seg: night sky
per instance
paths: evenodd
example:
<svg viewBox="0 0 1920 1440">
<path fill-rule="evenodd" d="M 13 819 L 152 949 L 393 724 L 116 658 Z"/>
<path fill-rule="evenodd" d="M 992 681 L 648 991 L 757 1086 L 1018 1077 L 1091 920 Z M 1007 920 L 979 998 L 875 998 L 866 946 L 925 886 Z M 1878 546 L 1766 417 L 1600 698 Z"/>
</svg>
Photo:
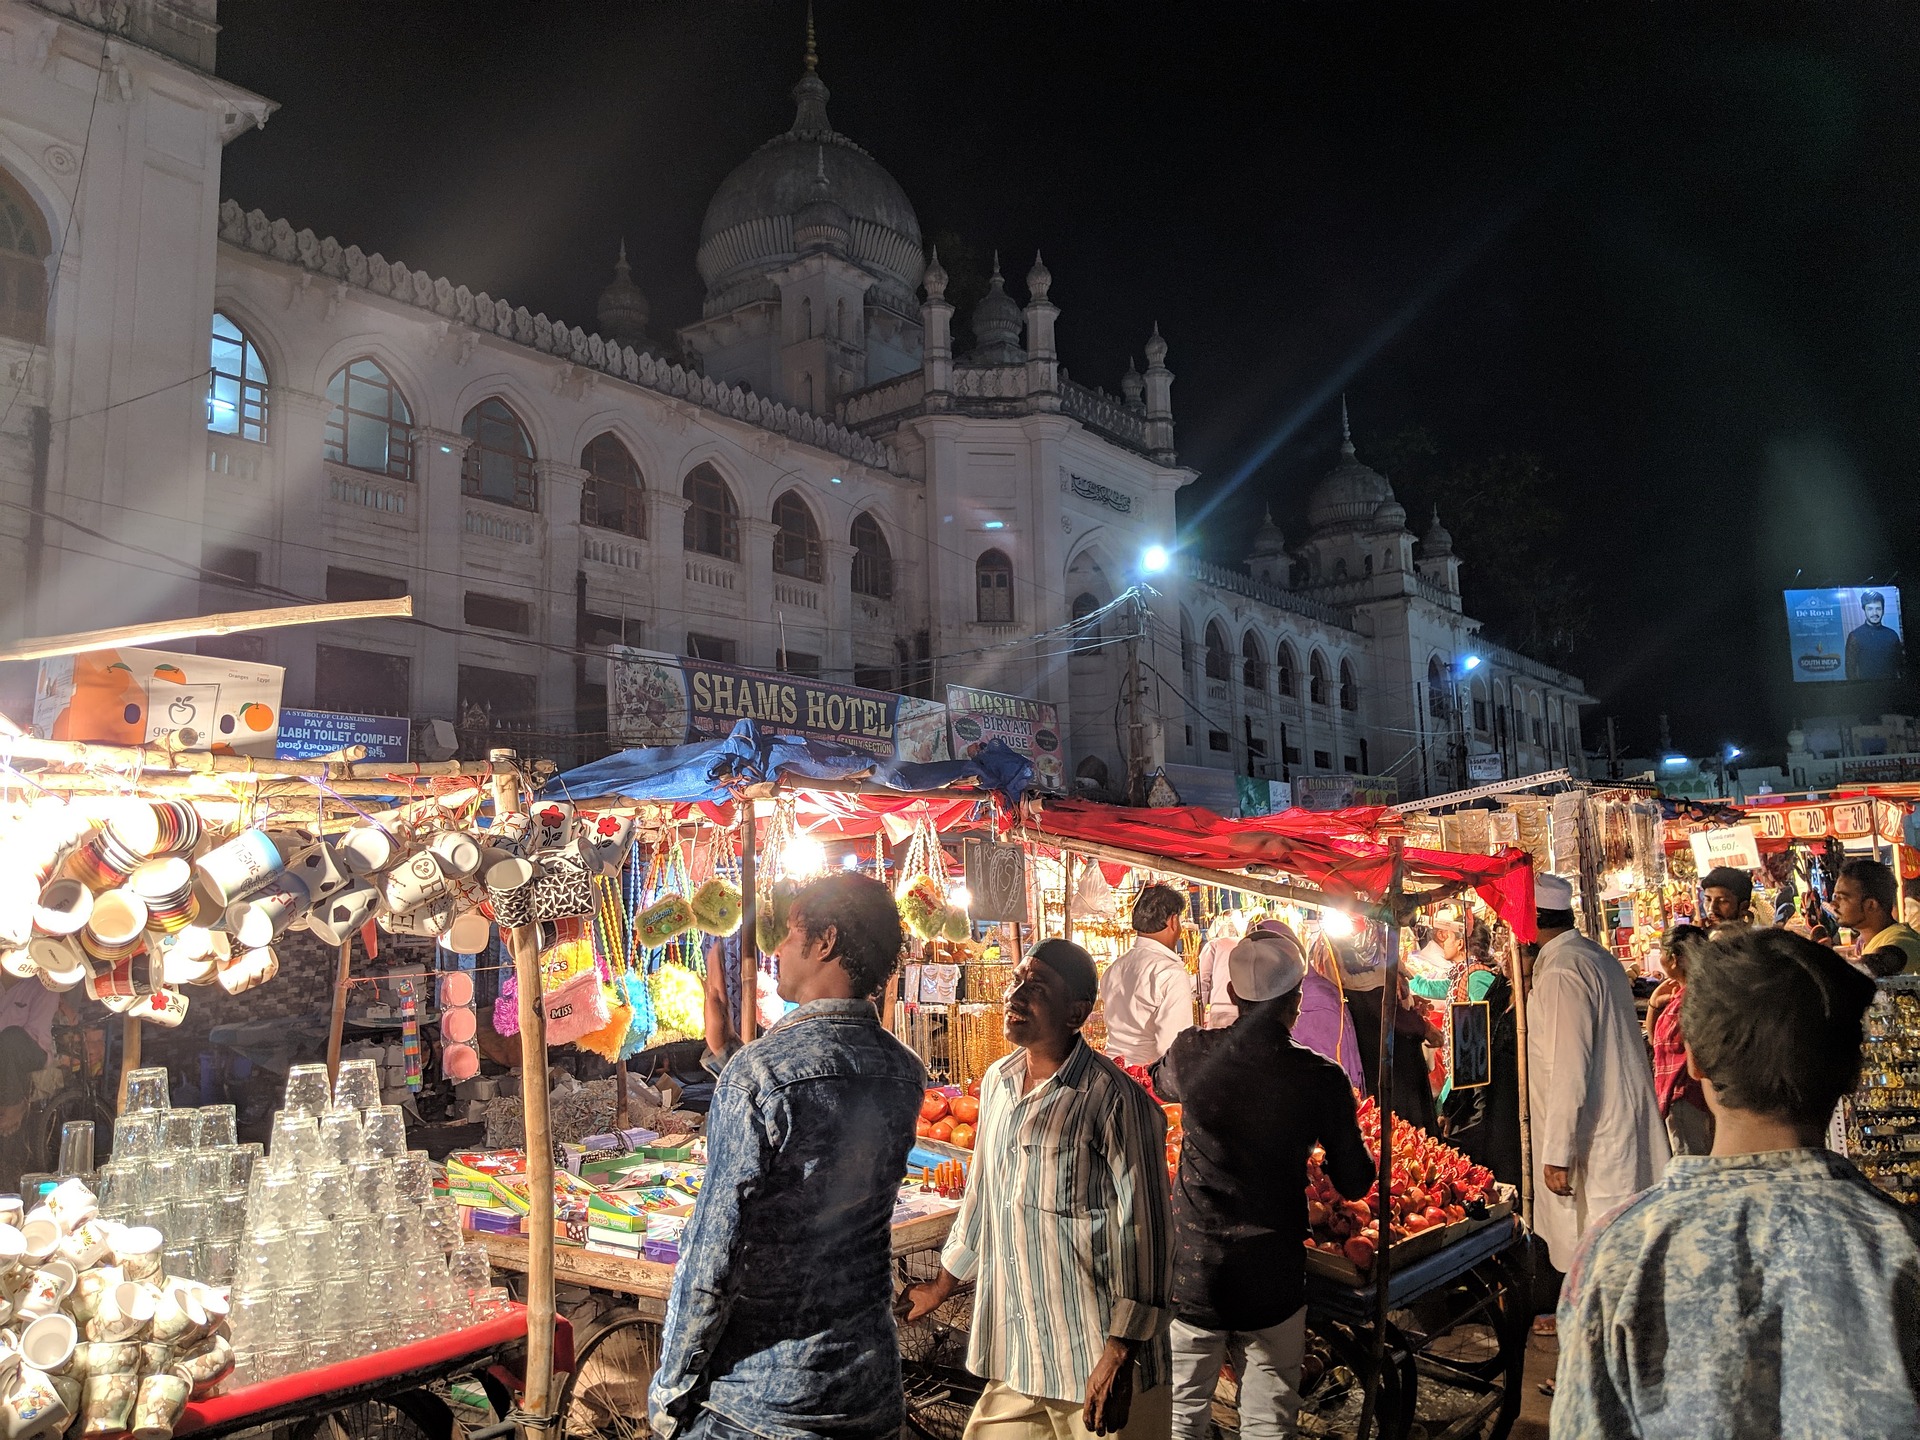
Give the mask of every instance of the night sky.
<svg viewBox="0 0 1920 1440">
<path fill-rule="evenodd" d="M 1515 567 L 1564 570 L 1586 623 L 1570 661 L 1603 704 L 1586 717 L 1590 747 L 1612 713 L 1629 748 L 1651 749 L 1663 710 L 1682 749 L 1776 751 L 1792 718 L 1914 701 L 1788 684 L 1781 586 L 1902 581 L 1920 614 L 1914 396 L 1920 316 L 1920 10 L 1909 4 L 1521 6 L 818 3 L 819 44 L 833 121 L 899 178 L 960 286 L 997 245 L 1016 297 L 1037 245 L 1053 274 L 1063 360 L 1076 380 L 1112 389 L 1157 320 L 1169 342 L 1180 458 L 1203 473 L 1181 501 L 1186 543 L 1235 562 L 1263 505 L 1298 539 L 1307 490 L 1335 459 L 1343 387 L 1361 455 L 1387 470 L 1410 509 L 1444 477 L 1538 456 L 1538 510 L 1517 531 L 1543 537 Z M 267 127 L 228 146 L 223 191 L 243 204 L 587 328 L 623 235 L 661 337 L 699 313 L 693 254 L 706 201 L 734 164 L 790 122 L 805 20 L 800 1 L 532 5 L 225 1 L 219 71 L 282 105 Z M 1498 584 L 1502 556 L 1455 522 L 1469 610 L 1511 639 L 1527 632 L 1526 585 Z"/>
</svg>

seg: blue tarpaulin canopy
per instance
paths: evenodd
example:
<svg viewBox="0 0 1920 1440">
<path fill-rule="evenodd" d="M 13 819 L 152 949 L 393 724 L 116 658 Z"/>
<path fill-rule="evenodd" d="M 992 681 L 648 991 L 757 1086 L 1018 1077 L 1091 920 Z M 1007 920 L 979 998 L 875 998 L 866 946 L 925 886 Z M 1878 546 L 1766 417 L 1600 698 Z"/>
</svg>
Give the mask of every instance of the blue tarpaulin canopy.
<svg viewBox="0 0 1920 1440">
<path fill-rule="evenodd" d="M 802 789 L 810 781 L 855 781 L 878 792 L 913 792 L 967 786 L 998 793 L 1013 806 L 1032 784 L 1032 763 L 997 739 L 982 746 L 972 758 L 918 764 L 888 760 L 840 742 L 764 731 L 753 719 L 741 719 L 724 740 L 671 747 L 627 750 L 557 775 L 541 790 L 541 798 L 583 800 L 614 797 L 663 803 L 720 803 L 730 801 L 745 786 L 774 783 Z"/>
</svg>

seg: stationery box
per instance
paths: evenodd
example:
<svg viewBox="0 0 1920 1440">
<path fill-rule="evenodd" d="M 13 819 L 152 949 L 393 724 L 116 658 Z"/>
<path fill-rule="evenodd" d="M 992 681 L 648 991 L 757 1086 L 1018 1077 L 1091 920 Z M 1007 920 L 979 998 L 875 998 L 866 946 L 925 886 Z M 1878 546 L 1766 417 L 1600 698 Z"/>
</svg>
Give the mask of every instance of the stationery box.
<svg viewBox="0 0 1920 1440">
<path fill-rule="evenodd" d="M 642 1236 L 632 1232 L 605 1228 L 596 1224 L 590 1224 L 586 1231 L 586 1240 L 589 1248 L 603 1247 L 621 1254 L 632 1256 L 641 1254 L 643 1244 Z"/>
<path fill-rule="evenodd" d="M 523 1216 L 510 1210 L 474 1208 L 466 1213 L 463 1221 L 465 1228 L 480 1233 L 515 1235 L 524 1233 Z"/>
</svg>

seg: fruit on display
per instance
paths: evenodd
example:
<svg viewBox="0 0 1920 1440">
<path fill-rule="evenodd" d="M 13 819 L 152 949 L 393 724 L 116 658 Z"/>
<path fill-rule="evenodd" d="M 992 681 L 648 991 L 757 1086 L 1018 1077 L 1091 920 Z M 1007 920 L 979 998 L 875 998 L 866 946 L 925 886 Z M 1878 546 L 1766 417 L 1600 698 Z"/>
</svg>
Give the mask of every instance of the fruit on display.
<svg viewBox="0 0 1920 1440">
<path fill-rule="evenodd" d="M 942 1142 L 950 1142 L 955 1128 L 955 1122 L 949 1117 L 934 1122 L 929 1137 Z"/>
<path fill-rule="evenodd" d="M 697 886 L 690 900 L 694 923 L 704 934 L 727 938 L 738 931 L 742 917 L 742 896 L 737 886 L 720 877 L 714 877 Z"/>
<path fill-rule="evenodd" d="M 960 1148 L 967 1149 L 973 1149 L 976 1134 L 975 1127 L 967 1123 L 961 1122 L 954 1124 L 949 1137 L 949 1142 Z"/>
<path fill-rule="evenodd" d="M 924 1118 L 918 1118 L 915 1127 L 917 1137 L 922 1138 L 930 1137 L 932 1132 L 932 1123 Z"/>
<path fill-rule="evenodd" d="M 1393 1162 L 1390 1233 L 1396 1244 L 1426 1230 L 1486 1214 L 1486 1207 L 1498 1199 L 1493 1173 L 1395 1115 L 1393 1123 Z M 1369 1270 L 1379 1246 L 1379 1198 L 1377 1182 L 1363 1199 L 1351 1202 L 1341 1196 L 1323 1170 L 1324 1152 L 1317 1147 L 1309 1158 L 1307 1194 L 1310 1248 L 1343 1256 L 1359 1270 Z M 1365 1147 L 1377 1163 L 1379 1151 L 1379 1111 L 1371 1096 L 1361 1101 L 1357 1116 Z"/>
<path fill-rule="evenodd" d="M 931 1123 L 936 1122 L 946 1117 L 950 1111 L 950 1103 L 948 1098 L 942 1091 L 929 1089 L 925 1093 L 920 1111 L 921 1118 Z"/>
<path fill-rule="evenodd" d="M 949 1103 L 950 1112 L 959 1124 L 974 1125 L 977 1121 L 979 1113 L 979 1101 L 976 1094 L 966 1093 L 953 1098 Z"/>
</svg>

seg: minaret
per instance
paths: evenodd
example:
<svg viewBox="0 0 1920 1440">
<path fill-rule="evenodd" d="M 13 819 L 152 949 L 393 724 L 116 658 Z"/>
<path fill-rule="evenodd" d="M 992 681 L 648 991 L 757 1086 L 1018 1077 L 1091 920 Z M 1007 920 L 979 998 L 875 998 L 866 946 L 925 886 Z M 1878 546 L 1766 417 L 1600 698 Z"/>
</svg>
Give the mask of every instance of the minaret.
<svg viewBox="0 0 1920 1440">
<path fill-rule="evenodd" d="M 1168 465 L 1175 464 L 1170 390 L 1175 376 L 1164 363 L 1168 348 L 1159 331 L 1156 321 L 1150 338 L 1145 347 L 1148 366 L 1145 376 L 1145 385 L 1148 447 L 1156 462 Z"/>
<path fill-rule="evenodd" d="M 951 322 L 954 307 L 944 298 L 949 276 L 940 263 L 936 244 L 931 251 L 932 258 L 923 278 L 926 297 L 920 308 L 924 335 L 923 370 L 926 403 L 928 410 L 947 410 L 952 408 L 952 359 Z"/>
<path fill-rule="evenodd" d="M 1027 276 L 1029 301 L 1025 308 L 1027 348 L 1028 394 L 1034 410 L 1055 411 L 1061 408 L 1059 393 L 1059 366 L 1054 327 L 1059 310 L 1049 300 L 1051 277 L 1037 249 L 1035 261 Z"/>
<path fill-rule="evenodd" d="M 1131 411 L 1144 412 L 1144 383 L 1130 354 L 1128 360 L 1127 369 L 1121 380 L 1121 388 L 1125 406 Z"/>
</svg>

